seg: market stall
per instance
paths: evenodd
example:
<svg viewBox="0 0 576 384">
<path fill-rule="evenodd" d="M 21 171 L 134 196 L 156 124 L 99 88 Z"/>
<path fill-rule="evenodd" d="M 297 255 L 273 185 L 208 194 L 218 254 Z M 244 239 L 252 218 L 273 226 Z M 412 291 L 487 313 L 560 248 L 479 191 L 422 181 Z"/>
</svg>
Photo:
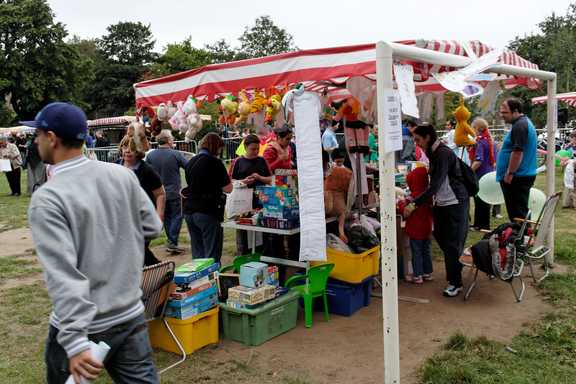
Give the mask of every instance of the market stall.
<svg viewBox="0 0 576 384">
<path fill-rule="evenodd" d="M 255 90 L 273 87 L 280 89 L 300 82 L 308 92 L 293 95 L 293 111 L 296 129 L 297 146 L 308 147 L 303 152 L 305 156 L 319 150 L 319 143 L 313 140 L 299 141 L 310 130 L 319 129 L 317 123 L 310 120 L 312 106 L 317 98 L 307 96 L 313 91 L 324 93 L 347 87 L 351 82 L 365 85 L 356 90 L 359 99 L 373 101 L 372 118 L 378 122 L 381 246 L 384 328 L 385 372 L 386 383 L 399 383 L 398 301 L 396 233 L 394 151 L 401 149 L 400 110 L 409 115 L 417 114 L 413 107 L 416 94 L 451 89 L 473 94 L 495 82 L 507 87 L 522 85 L 533 87 L 541 80 L 548 81 L 548 147 L 553 148 L 554 143 L 553 132 L 556 125 L 556 74 L 538 70 L 536 66 L 510 51 L 496 51 L 479 42 L 448 42 L 411 40 L 394 43 L 381 42 L 367 45 L 301 51 L 261 58 L 208 66 L 161 78 L 135 84 L 137 107 L 157 105 L 171 101 L 183 101 L 190 95 L 197 99 L 209 100 L 245 90 Z M 300 192 L 309 195 L 300 197 L 301 205 L 319 202 L 316 187 L 321 181 L 313 182 L 319 167 L 318 159 L 312 157 L 307 166 L 297 168 L 299 180 L 312 179 L 308 187 L 300 186 Z M 306 222 L 309 216 L 317 217 L 317 213 L 300 208 L 301 233 L 310 237 L 301 240 L 316 250 L 318 246 L 324 247 L 325 241 L 317 229 L 326 223 L 323 216 L 319 222 Z M 547 173 L 547 194 L 553 194 L 554 173 Z M 301 251 L 301 261 L 311 260 Z M 324 256 L 323 252 L 315 255 L 321 261 Z M 303 116 L 308 116 L 306 121 L 298 120 Z"/>
</svg>

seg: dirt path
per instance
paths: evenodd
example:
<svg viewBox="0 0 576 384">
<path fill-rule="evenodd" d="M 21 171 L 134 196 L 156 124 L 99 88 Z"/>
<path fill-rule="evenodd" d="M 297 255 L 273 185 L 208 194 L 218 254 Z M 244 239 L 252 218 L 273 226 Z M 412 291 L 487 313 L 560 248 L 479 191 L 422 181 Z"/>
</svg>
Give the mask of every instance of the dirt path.
<svg viewBox="0 0 576 384">
<path fill-rule="evenodd" d="M 374 297 L 370 306 L 362 309 L 350 318 L 333 315 L 328 323 L 323 320 L 321 313 L 315 313 L 312 329 L 305 329 L 301 312 L 297 328 L 258 347 L 246 347 L 238 343 L 222 340 L 219 346 L 205 351 L 211 361 L 227 361 L 233 359 L 265 370 L 273 375 L 301 375 L 319 384 L 328 383 L 383 383 L 382 310 L 382 300 Z M 469 301 L 465 302 L 460 298 L 448 299 L 441 296 L 444 280 L 443 265 L 436 263 L 435 281 L 419 286 L 400 283 L 399 295 L 430 299 L 430 304 L 399 303 L 402 383 L 416 383 L 418 369 L 426 358 L 436 353 L 444 342 L 457 331 L 469 336 L 485 336 L 491 339 L 505 342 L 511 339 L 525 324 L 538 319 L 551 308 L 530 285 L 527 290 L 525 300 L 521 303 L 515 303 L 510 287 L 503 282 L 481 278 L 479 286 Z M 29 230 L 22 229 L 0 233 L 0 256 L 31 254 L 32 244 Z M 189 253 L 176 257 L 167 255 L 161 246 L 153 250 L 159 258 L 173 260 L 180 264 L 191 259 Z M 35 282 L 42 277 L 34 275 L 8 282 L 1 289 Z"/>
</svg>

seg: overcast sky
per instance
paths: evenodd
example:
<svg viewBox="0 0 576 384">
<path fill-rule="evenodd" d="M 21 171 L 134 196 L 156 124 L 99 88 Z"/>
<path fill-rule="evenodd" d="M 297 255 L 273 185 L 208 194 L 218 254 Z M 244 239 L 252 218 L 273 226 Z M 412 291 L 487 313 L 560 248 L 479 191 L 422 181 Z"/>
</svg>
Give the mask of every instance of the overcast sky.
<svg viewBox="0 0 576 384">
<path fill-rule="evenodd" d="M 479 40 L 495 47 L 503 47 L 516 37 L 538 31 L 537 24 L 553 13 L 565 15 L 571 0 L 431 0 L 367 1 L 363 0 L 331 1 L 309 0 L 275 1 L 237 1 L 219 0 L 213 1 L 173 0 L 108 0 L 90 1 L 48 0 L 58 20 L 65 24 L 70 35 L 76 34 L 84 38 L 99 37 L 106 33 L 106 26 L 121 21 L 139 21 L 150 24 L 156 41 L 156 50 L 160 52 L 167 43 L 180 42 L 190 35 L 196 48 L 223 38 L 233 46 L 238 46 L 237 39 L 248 25 L 252 25 L 256 17 L 269 14 L 275 23 L 293 35 L 296 45 L 302 49 L 319 48 L 375 42 L 379 40 L 439 39 L 462 40 Z"/>
</svg>

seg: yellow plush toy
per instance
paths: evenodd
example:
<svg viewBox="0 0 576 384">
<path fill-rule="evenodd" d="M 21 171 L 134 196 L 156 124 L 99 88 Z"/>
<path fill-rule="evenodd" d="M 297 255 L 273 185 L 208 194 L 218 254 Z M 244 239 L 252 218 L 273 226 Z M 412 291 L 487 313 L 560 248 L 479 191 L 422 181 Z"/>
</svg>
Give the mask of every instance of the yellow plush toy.
<svg viewBox="0 0 576 384">
<path fill-rule="evenodd" d="M 276 115 L 280 109 L 281 107 L 281 96 L 278 94 L 273 94 L 267 101 L 267 106 L 266 111 L 265 122 L 269 123 L 273 122 Z"/>
<path fill-rule="evenodd" d="M 252 102 L 251 107 L 250 113 L 256 113 L 262 111 L 266 103 L 266 100 L 262 93 L 257 88 L 254 92 L 254 97 Z"/>
<path fill-rule="evenodd" d="M 245 90 L 241 90 L 238 95 L 240 100 L 240 102 L 238 106 L 238 111 L 239 115 L 236 120 L 236 125 L 246 121 L 251 109 L 251 104 L 249 99 L 247 95 L 246 94 Z"/>
<path fill-rule="evenodd" d="M 454 142 L 458 147 L 465 146 L 470 146 L 475 144 L 475 132 L 468 123 L 468 119 L 470 118 L 471 114 L 466 107 L 464 103 L 464 99 L 462 97 L 459 106 L 453 113 L 457 123 L 455 128 L 454 137 Z"/>
</svg>

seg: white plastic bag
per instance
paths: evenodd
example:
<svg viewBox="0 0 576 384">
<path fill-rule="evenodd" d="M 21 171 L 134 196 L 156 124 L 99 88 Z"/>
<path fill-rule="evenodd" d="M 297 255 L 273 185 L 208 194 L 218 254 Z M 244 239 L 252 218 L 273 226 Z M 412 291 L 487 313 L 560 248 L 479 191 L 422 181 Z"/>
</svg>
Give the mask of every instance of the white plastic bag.
<svg viewBox="0 0 576 384">
<path fill-rule="evenodd" d="M 228 196 L 226 202 L 226 214 L 228 219 L 252 211 L 253 189 L 235 183 L 233 190 Z"/>
<path fill-rule="evenodd" d="M 326 239 L 326 244 L 327 248 L 329 248 L 348 253 L 353 253 L 346 243 L 343 242 L 337 235 L 330 233 L 328 233 Z"/>
</svg>

